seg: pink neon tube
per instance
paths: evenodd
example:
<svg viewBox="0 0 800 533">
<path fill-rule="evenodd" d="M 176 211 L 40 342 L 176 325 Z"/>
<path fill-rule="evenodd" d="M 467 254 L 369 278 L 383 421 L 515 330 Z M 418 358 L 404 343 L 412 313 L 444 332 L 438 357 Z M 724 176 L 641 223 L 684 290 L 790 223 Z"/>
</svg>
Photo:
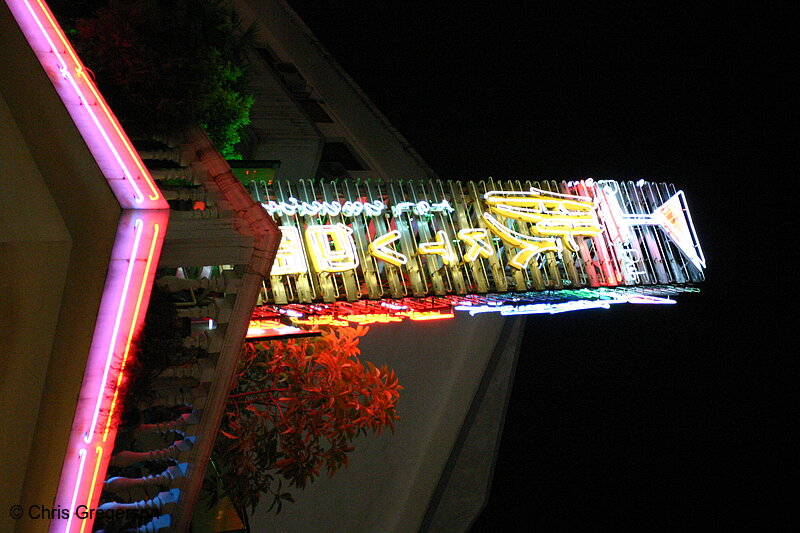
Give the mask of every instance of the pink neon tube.
<svg viewBox="0 0 800 533">
<path fill-rule="evenodd" d="M 5 0 L 8 6 L 84 140 L 123 210 L 119 223 L 79 396 L 53 507 L 69 510 L 68 516 L 50 523 L 50 532 L 66 533 L 91 531 L 93 520 L 75 517 L 76 507 L 96 508 L 116 435 L 115 421 L 121 409 L 116 392 L 121 381 L 133 337 L 142 325 L 169 216 L 168 205 L 120 125 L 84 68 L 46 4 L 41 0 Z"/>
</svg>

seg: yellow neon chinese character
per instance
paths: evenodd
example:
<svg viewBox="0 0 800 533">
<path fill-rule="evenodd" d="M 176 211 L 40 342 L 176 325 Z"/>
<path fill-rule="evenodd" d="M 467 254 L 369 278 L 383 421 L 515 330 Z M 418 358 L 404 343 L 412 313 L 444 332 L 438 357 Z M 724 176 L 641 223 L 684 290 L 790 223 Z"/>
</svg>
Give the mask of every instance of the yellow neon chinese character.
<svg viewBox="0 0 800 533">
<path fill-rule="evenodd" d="M 322 272 L 340 272 L 357 268 L 359 264 L 354 241 L 352 237 L 352 229 L 343 224 L 325 225 L 309 226 L 304 233 L 309 249 L 312 262 L 316 270 Z"/>
<path fill-rule="evenodd" d="M 516 268 L 524 269 L 536 254 L 551 251 L 559 251 L 564 247 L 571 251 L 577 251 L 578 246 L 574 239 L 577 236 L 596 236 L 602 231 L 595 212 L 595 204 L 588 198 L 571 195 L 563 195 L 532 188 L 527 192 L 505 191 L 493 191 L 485 194 L 484 197 L 491 213 L 516 220 L 530 223 L 530 235 L 525 235 L 510 228 L 489 213 L 483 213 L 484 221 L 492 232 L 508 244 L 521 249 L 509 263 Z"/>
<path fill-rule="evenodd" d="M 477 228 L 469 228 L 460 230 L 457 235 L 459 239 L 465 242 L 469 247 L 464 256 L 464 261 L 473 261 L 479 256 L 486 258 L 491 257 L 494 253 L 494 249 L 488 240 L 488 233 L 485 229 Z"/>
<path fill-rule="evenodd" d="M 454 263 L 457 261 L 457 257 L 450 241 L 449 240 L 445 231 L 439 230 L 436 234 L 436 241 L 432 242 L 420 243 L 418 247 L 419 254 L 428 255 L 440 255 L 442 260 L 445 265 L 449 265 Z"/>
<path fill-rule="evenodd" d="M 368 246 L 369 253 L 375 257 L 395 266 L 400 266 L 407 263 L 407 257 L 400 253 L 389 247 L 390 244 L 399 240 L 401 237 L 399 230 L 394 230 L 377 238 L 372 242 Z"/>
<path fill-rule="evenodd" d="M 307 268 L 302 243 L 298 229 L 293 226 L 280 226 L 282 237 L 270 275 L 298 274 L 307 272 Z"/>
</svg>

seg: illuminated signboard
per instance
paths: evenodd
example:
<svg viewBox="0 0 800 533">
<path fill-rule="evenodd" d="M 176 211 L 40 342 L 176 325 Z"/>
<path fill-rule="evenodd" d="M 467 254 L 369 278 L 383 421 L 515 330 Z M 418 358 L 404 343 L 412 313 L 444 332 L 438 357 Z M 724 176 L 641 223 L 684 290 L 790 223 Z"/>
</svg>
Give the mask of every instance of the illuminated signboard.
<svg viewBox="0 0 800 533">
<path fill-rule="evenodd" d="M 587 179 L 567 182 L 486 180 L 474 183 L 435 180 L 388 183 L 323 182 L 308 180 L 251 182 L 250 191 L 278 223 L 284 235 L 262 303 L 277 304 L 393 299 L 415 297 L 577 289 L 584 287 L 620 287 L 693 284 L 702 281 L 705 260 L 694 229 L 684 193 L 670 184 Z"/>
</svg>

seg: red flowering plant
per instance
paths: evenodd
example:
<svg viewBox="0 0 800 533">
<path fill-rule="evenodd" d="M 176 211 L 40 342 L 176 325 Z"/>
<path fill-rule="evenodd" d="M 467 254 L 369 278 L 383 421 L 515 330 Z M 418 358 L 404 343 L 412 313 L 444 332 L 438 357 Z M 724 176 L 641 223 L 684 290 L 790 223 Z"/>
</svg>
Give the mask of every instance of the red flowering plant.
<svg viewBox="0 0 800 533">
<path fill-rule="evenodd" d="M 400 387 L 393 370 L 360 360 L 358 344 L 368 327 L 324 329 L 320 337 L 246 344 L 240 364 L 239 378 L 229 397 L 229 408 L 218 436 L 212 458 L 224 490 L 241 515 L 248 508 L 255 509 L 261 493 L 270 494 L 279 512 L 284 500 L 293 501 L 290 493 L 281 491 L 281 478 L 288 480 L 290 486 L 302 488 L 319 476 L 323 468 L 331 475 L 348 463 L 348 453 L 355 449 L 350 443 L 360 434 L 379 434 L 388 426 L 393 432 Z"/>
</svg>

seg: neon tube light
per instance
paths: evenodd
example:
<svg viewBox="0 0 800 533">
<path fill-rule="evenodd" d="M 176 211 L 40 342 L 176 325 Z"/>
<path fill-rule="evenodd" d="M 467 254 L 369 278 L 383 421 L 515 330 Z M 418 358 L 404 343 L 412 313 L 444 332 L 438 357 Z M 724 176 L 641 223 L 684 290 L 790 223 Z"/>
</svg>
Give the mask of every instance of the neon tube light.
<svg viewBox="0 0 800 533">
<path fill-rule="evenodd" d="M 87 510 L 92 508 L 92 502 L 99 472 L 104 449 L 103 446 L 99 445 L 96 448 L 96 453 L 95 466 L 86 503 Z M 84 533 L 86 527 L 89 520 L 84 519 L 81 526 L 80 533 Z M 74 508 L 69 511 L 72 512 L 76 512 Z"/>
<path fill-rule="evenodd" d="M 326 225 L 312 226 L 306 229 L 305 235 L 313 265 L 318 271 L 329 272 L 340 272 L 357 268 L 360 264 L 352 235 L 353 229 L 343 224 L 335 225 Z"/>
<path fill-rule="evenodd" d="M 22 31 L 50 79 L 121 205 L 124 208 L 166 209 L 168 206 L 147 170 L 92 80 L 47 6 L 42 0 L 5 0 Z M 147 190 L 146 197 L 139 183 Z"/>
<path fill-rule="evenodd" d="M 80 529 L 74 520 L 76 504 L 85 500 L 88 508 L 94 507 L 100 495 L 98 488 L 107 466 L 116 431 L 112 423 L 118 400 L 118 388 L 121 383 L 133 336 L 143 321 L 154 273 L 153 265 L 157 264 L 169 215 L 168 206 L 135 150 L 43 0 L 5 0 L 9 8 L 123 210 L 114 243 L 95 328 L 53 507 L 66 508 L 70 511 L 66 519 L 54 519 L 50 524 L 50 532 L 76 532 L 90 530 L 94 519 L 81 520 Z M 88 446 L 94 446 L 96 455 L 91 478 L 86 475 Z M 101 412 L 107 419 L 100 435 Z"/>
<path fill-rule="evenodd" d="M 452 312 L 448 313 L 444 313 L 423 311 L 411 311 L 413 312 L 402 313 L 398 313 L 405 315 L 413 321 L 425 321 L 447 319 L 454 318 L 455 316 Z"/>
<path fill-rule="evenodd" d="M 430 242 L 420 243 L 418 247 L 419 254 L 424 255 L 437 255 L 441 256 L 441 260 L 446 265 L 454 264 L 457 260 L 457 256 L 445 231 L 440 230 L 436 232 L 436 241 Z"/>
<path fill-rule="evenodd" d="M 464 254 L 464 261 L 470 262 L 476 260 L 479 256 L 485 258 L 491 257 L 494 253 L 494 249 L 490 244 L 487 230 L 479 228 L 460 229 L 457 235 L 459 239 L 465 242 L 469 246 L 467 250 Z"/>
<path fill-rule="evenodd" d="M 453 308 L 457 311 L 466 311 L 472 316 L 483 313 L 495 312 L 505 316 L 536 314 L 554 314 L 571 311 L 594 309 L 610 309 L 612 304 L 630 303 L 635 304 L 675 304 L 676 300 L 641 294 L 627 294 L 610 291 L 593 291 L 586 296 L 593 299 L 579 299 L 557 302 L 547 302 L 527 304 L 484 305 L 458 305 Z"/>
<path fill-rule="evenodd" d="M 134 334 L 136 330 L 136 324 L 138 323 L 139 315 L 144 298 L 144 292 L 148 286 L 143 282 L 140 286 L 138 296 L 130 326 L 123 356 L 118 376 L 113 398 L 109 411 L 103 436 L 103 441 L 107 441 L 118 397 L 119 389 L 121 385 Z M 143 276 L 144 281 L 149 279 L 150 271 L 155 253 L 155 248 L 158 242 L 159 232 L 160 228 L 159 224 L 154 224 L 153 235 L 151 246 L 149 251 Z"/>
<path fill-rule="evenodd" d="M 85 372 L 71 433 L 55 503 L 64 507 L 67 501 L 71 502 L 70 509 L 74 512 L 75 502 L 86 500 L 89 507 L 96 503 L 100 493 L 97 484 L 101 483 L 117 431 L 113 423 L 119 397 L 118 387 L 122 382 L 134 334 L 142 323 L 164 233 L 162 229 L 167 221 L 169 213 L 161 210 L 124 210 L 122 216 L 113 250 Z M 50 531 L 72 533 L 91 526 L 91 520 L 82 520 L 80 529 L 74 521 L 52 520 Z M 96 455 L 91 478 L 84 471 L 87 467 L 85 459 L 87 446 L 95 448 Z M 76 449 L 81 460 L 75 464 L 71 451 Z"/>
<path fill-rule="evenodd" d="M 302 202 L 291 196 L 287 202 L 278 202 L 271 200 L 267 202 L 262 202 L 262 207 L 271 215 L 276 214 L 280 215 L 293 216 L 297 214 L 301 216 L 334 216 L 355 217 L 362 215 L 372 217 L 380 215 L 386 207 L 382 201 L 378 200 L 373 202 L 349 201 L 342 203 L 324 201 Z"/>
<path fill-rule="evenodd" d="M 624 214 L 617 198 L 618 186 L 615 182 L 614 187 L 603 185 L 602 191 L 608 214 L 607 226 L 615 229 L 610 233 L 612 240 L 624 242 L 629 240 L 629 227 L 637 225 L 651 225 L 661 227 L 667 235 L 690 261 L 701 271 L 706 267 L 706 261 L 698 240 L 683 191 L 678 191 L 650 214 Z"/>
<path fill-rule="evenodd" d="M 71 512 L 76 508 L 78 493 L 81 486 L 81 480 L 83 471 L 85 466 L 86 450 L 82 448 L 78 451 L 79 463 L 73 492 L 69 509 L 71 510 L 65 527 L 65 531 L 71 531 L 72 520 L 75 513 Z"/>
<path fill-rule="evenodd" d="M 108 348 L 103 375 L 97 396 L 96 403 L 90 425 L 88 430 L 84 436 L 84 440 L 87 444 L 91 443 L 108 380 L 108 375 L 113 357 L 122 316 L 125 306 L 136 257 L 138 251 L 142 230 L 142 224 L 141 220 L 136 220 L 134 224 L 135 237 L 132 249 L 119 303 L 117 309 L 117 314 Z"/>
<path fill-rule="evenodd" d="M 705 263 L 683 194 L 667 184 L 582 180 L 544 183 L 490 180 L 466 184 L 436 180 L 347 188 L 336 201 L 383 201 L 387 207 L 378 217 L 357 216 L 324 220 L 297 208 L 294 219 L 281 218 L 284 239 L 268 284 L 282 290 L 267 291 L 266 298 L 276 304 L 309 304 L 315 301 L 365 301 L 411 294 L 421 296 L 539 291 L 572 287 L 614 287 L 697 283 L 702 281 Z M 295 185 L 274 179 L 261 192 L 273 203 L 297 201 L 286 194 Z M 305 204 L 324 206 L 323 198 L 312 190 Z M 338 185 L 323 179 L 319 190 L 339 190 Z"/>
<path fill-rule="evenodd" d="M 372 241 L 368 246 L 368 250 L 371 255 L 385 262 L 398 267 L 406 264 L 408 259 L 405 255 L 391 248 L 389 245 L 401 239 L 401 233 L 397 230 L 393 230 Z"/>
</svg>

